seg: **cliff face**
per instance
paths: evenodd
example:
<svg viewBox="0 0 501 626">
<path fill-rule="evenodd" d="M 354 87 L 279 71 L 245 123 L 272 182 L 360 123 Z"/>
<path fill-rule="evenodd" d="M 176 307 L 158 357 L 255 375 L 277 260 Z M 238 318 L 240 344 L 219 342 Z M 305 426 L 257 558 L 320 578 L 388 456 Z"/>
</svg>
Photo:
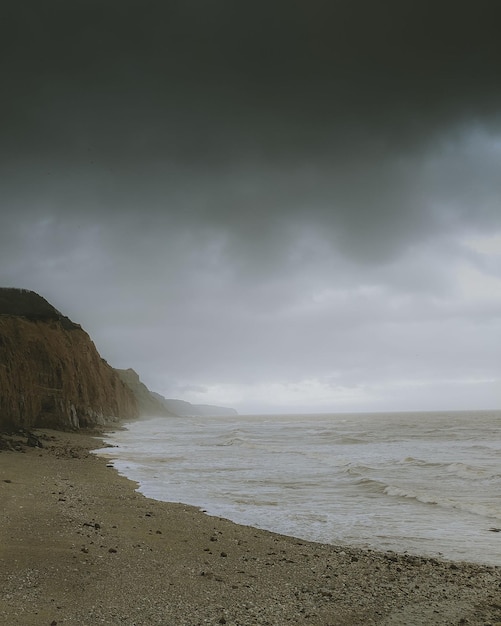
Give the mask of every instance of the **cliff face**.
<svg viewBox="0 0 501 626">
<path fill-rule="evenodd" d="M 231 408 L 208 405 L 194 405 L 186 401 L 174 399 L 167 399 L 155 392 L 150 391 L 140 379 L 137 373 L 132 369 L 123 370 L 117 369 L 116 371 L 120 377 L 128 386 L 133 392 L 138 403 L 140 415 L 146 417 L 150 416 L 153 417 L 168 416 L 172 417 L 201 416 L 233 416 L 238 415 L 237 411 Z"/>
<path fill-rule="evenodd" d="M 132 392 L 120 379 L 114 370 L 99 355 L 93 343 L 85 331 L 55 309 L 45 300 L 33 292 L 15 289 L 0 289 L 0 428 L 20 428 L 43 427 L 62 429 L 72 429 L 104 424 L 121 418 L 132 419 L 138 416 L 137 402 Z"/>
<path fill-rule="evenodd" d="M 115 370 L 121 379 L 132 391 L 137 401 L 140 415 L 144 417 L 155 417 L 166 416 L 175 417 L 177 415 L 162 404 L 146 386 L 140 379 L 139 376 L 132 368 L 124 370 L 119 368 Z"/>
</svg>

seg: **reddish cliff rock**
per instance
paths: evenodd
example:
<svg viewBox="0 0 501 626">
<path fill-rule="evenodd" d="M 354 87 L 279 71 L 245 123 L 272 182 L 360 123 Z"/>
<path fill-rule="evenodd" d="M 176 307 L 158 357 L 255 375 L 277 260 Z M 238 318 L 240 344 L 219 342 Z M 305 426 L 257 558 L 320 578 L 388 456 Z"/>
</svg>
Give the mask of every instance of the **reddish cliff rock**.
<svg viewBox="0 0 501 626">
<path fill-rule="evenodd" d="M 120 419 L 132 419 L 138 416 L 137 402 L 132 392 L 122 381 L 110 365 L 100 357 L 88 334 L 79 326 L 64 316 L 36 293 L 24 290 L 0 288 L 0 429 L 42 427 L 65 429 L 75 429 L 103 424 Z"/>
</svg>

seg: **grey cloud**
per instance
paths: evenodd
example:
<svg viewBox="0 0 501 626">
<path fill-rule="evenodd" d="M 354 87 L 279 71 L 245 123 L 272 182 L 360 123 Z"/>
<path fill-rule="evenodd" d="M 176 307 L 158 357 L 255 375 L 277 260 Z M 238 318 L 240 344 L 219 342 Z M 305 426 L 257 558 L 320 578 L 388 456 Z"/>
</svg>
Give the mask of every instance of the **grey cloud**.
<svg viewBox="0 0 501 626">
<path fill-rule="evenodd" d="M 380 389 L 377 393 L 401 397 L 397 380 L 472 380 L 497 377 L 494 347 L 500 312 L 494 289 L 500 276 L 496 254 L 481 255 L 463 242 L 501 229 L 499 171 L 501 90 L 498 76 L 501 53 L 496 3 L 481 1 L 467 8 L 447 2 L 272 2 L 187 1 L 49 2 L 13 3 L 6 11 L 0 63 L 4 79 L 0 135 L 0 282 L 35 289 L 88 330 L 106 359 L 119 367 L 134 367 L 154 389 L 209 394 L 222 383 L 248 389 L 274 382 L 299 389 L 311 378 L 335 389 Z"/>
<path fill-rule="evenodd" d="M 500 103 L 497 70 L 500 46 L 495 25 L 496 7 L 490 2 L 478 2 L 473 10 L 448 3 L 350 2 L 273 3 L 189 2 L 109 3 L 105 7 L 91 2 L 68 5 L 53 1 L 45 3 L 25 3 L 5 24 L 5 69 L 12 82 L 15 106 L 9 107 L 12 125 L 23 123 L 32 140 L 51 141 L 57 154 L 69 140 L 98 146 L 101 154 L 111 150 L 116 158 L 122 145 L 140 147 L 145 137 L 151 151 L 156 141 L 164 147 L 178 148 L 189 161 L 200 162 L 208 145 L 213 156 L 232 156 L 228 146 L 234 140 L 258 146 L 262 157 L 332 148 L 334 141 L 347 149 L 357 134 L 383 138 L 391 149 L 401 151 L 428 138 L 434 131 L 472 114 L 490 115 Z"/>
</svg>

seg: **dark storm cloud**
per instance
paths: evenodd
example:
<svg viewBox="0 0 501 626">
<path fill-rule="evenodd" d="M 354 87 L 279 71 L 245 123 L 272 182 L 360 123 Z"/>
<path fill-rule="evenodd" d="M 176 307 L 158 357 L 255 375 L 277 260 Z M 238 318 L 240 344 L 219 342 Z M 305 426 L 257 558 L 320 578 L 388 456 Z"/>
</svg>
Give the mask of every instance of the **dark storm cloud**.
<svg viewBox="0 0 501 626">
<path fill-rule="evenodd" d="M 286 119 L 308 105 L 330 116 L 333 103 L 337 110 L 359 103 L 354 115 L 371 108 L 379 114 L 392 101 L 394 111 L 406 100 L 403 111 L 434 108 L 438 103 L 458 101 L 455 108 L 465 108 L 467 102 L 483 101 L 484 108 L 496 93 L 497 59 L 500 44 L 497 35 L 497 8 L 495 2 L 477 2 L 474 7 L 442 2 L 278 2 L 106 2 L 49 2 L 24 4 L 4 9 L 4 45 L 9 55 L 4 64 L 11 69 L 19 86 L 47 86 L 39 96 L 50 96 L 50 87 L 61 87 L 53 95 L 89 92 L 105 96 L 104 104 L 129 92 L 133 105 L 153 94 L 162 97 L 161 104 L 181 102 L 197 90 L 244 101 L 251 97 L 249 109 L 264 103 L 266 112 L 287 101 Z M 190 102 L 191 109 L 214 113 L 211 99 L 204 103 Z M 316 90 L 328 97 L 327 101 L 312 98 Z M 372 95 L 371 103 L 359 98 L 360 94 Z"/>
<path fill-rule="evenodd" d="M 482 1 L 467 9 L 450 3 L 405 2 L 245 2 L 56 2 L 12 4 L 5 12 L 2 63 L 4 82 L 2 149 L 6 190 L 13 205 L 50 206 L 55 213 L 77 211 L 135 212 L 147 203 L 148 210 L 215 225 L 237 236 L 236 246 L 256 239 L 270 253 L 276 232 L 283 237 L 283 216 L 302 222 L 306 214 L 345 251 L 372 262 L 437 224 L 423 196 L 419 174 L 423 157 L 450 133 L 474 120 L 489 128 L 497 122 L 500 98 L 498 67 L 501 47 L 496 29 L 496 3 Z"/>
<path fill-rule="evenodd" d="M 376 211 L 384 223 L 399 218 L 406 190 L 405 173 L 401 187 L 377 204 L 375 197 L 387 193 L 387 178 L 394 178 L 399 159 L 417 155 L 454 126 L 479 118 L 484 124 L 495 123 L 500 97 L 498 70 L 501 46 L 496 28 L 496 3 L 482 1 L 467 9 L 451 3 L 405 2 L 323 2 L 307 2 L 53 2 L 15 4 L 5 10 L 2 63 L 4 81 L 2 154 L 9 163 L 32 165 L 30 174 L 43 188 L 54 169 L 71 178 L 75 171 L 83 187 L 92 179 L 97 196 L 112 192 L 121 211 L 126 204 L 114 188 L 135 171 L 123 194 L 153 186 L 153 195 L 162 194 L 179 173 L 188 177 L 223 173 L 239 179 L 239 166 L 262 187 L 263 177 L 267 204 L 253 213 L 257 219 L 270 212 L 303 211 L 312 196 L 319 201 L 309 210 L 346 215 L 346 230 L 356 229 L 356 223 Z M 195 210 L 198 217 L 231 222 L 235 207 L 231 188 L 225 203 L 220 196 Z M 239 188 L 236 195 L 245 214 L 245 196 Z"/>
<path fill-rule="evenodd" d="M 2 65 L 8 96 L 3 102 L 9 147 L 22 143 L 39 152 L 61 158 L 85 156 L 85 150 L 98 152 L 102 159 L 124 157 L 140 159 L 168 155 L 190 167 L 217 166 L 243 154 L 264 162 L 294 162 L 298 154 L 315 159 L 334 155 L 354 158 L 363 146 L 377 154 L 404 152 L 430 140 L 429 135 L 470 116 L 497 114 L 499 102 L 498 62 L 501 47 L 496 26 L 496 2 L 481 2 L 467 8 L 451 3 L 405 2 L 314 2 L 121 2 L 23 3 L 5 10 Z"/>
</svg>

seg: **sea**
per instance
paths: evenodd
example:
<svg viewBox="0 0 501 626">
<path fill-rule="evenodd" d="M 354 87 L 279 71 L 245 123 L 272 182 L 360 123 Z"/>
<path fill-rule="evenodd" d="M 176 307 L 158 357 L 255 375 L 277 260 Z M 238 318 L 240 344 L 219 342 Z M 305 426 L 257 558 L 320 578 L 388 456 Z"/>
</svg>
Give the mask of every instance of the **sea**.
<svg viewBox="0 0 501 626">
<path fill-rule="evenodd" d="M 211 417 L 155 418 L 128 423 L 126 428 L 107 434 L 105 441 L 112 446 L 97 451 L 109 459 L 120 473 L 137 482 L 139 491 L 150 498 L 193 505 L 210 515 L 226 518 L 238 523 L 313 541 L 501 566 L 501 411 L 458 412 L 268 415 Z"/>
</svg>

